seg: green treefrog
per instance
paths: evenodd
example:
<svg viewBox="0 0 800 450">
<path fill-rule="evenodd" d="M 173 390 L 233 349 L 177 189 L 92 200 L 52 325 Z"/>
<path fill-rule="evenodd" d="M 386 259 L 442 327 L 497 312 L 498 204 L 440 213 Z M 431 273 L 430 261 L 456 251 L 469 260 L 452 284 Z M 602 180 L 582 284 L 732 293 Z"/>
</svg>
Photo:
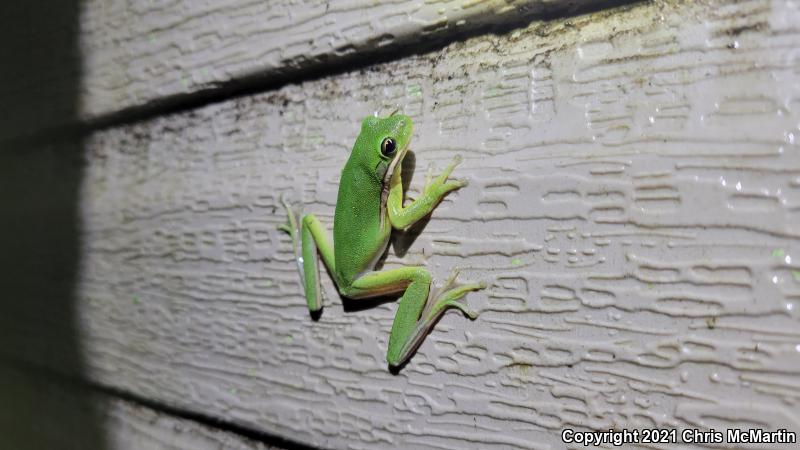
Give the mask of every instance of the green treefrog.
<svg viewBox="0 0 800 450">
<path fill-rule="evenodd" d="M 413 354 L 443 312 L 449 308 L 457 308 L 473 320 L 477 315 L 459 301 L 467 292 L 485 288 L 485 283 L 455 284 L 456 270 L 441 289 L 431 289 L 432 277 L 424 267 L 404 267 L 375 271 L 374 267 L 387 248 L 392 229 L 406 230 L 433 210 L 445 195 L 466 185 L 467 181 L 447 179 L 460 160 L 457 155 L 439 176 L 428 179 L 420 197 L 405 205 L 401 174 L 401 163 L 407 153 L 413 127 L 411 118 L 400 114 L 393 114 L 385 118 L 367 117 L 362 123 L 360 132 L 341 174 L 334 218 L 332 243 L 326 229 L 314 215 L 304 215 L 299 226 L 290 205 L 281 198 L 288 215 L 287 223 L 279 227 L 291 235 L 295 255 L 309 310 L 312 314 L 323 308 L 319 274 L 319 255 L 327 267 L 341 295 L 354 300 L 402 292 L 390 334 L 386 358 L 391 368 L 400 366 Z"/>
</svg>

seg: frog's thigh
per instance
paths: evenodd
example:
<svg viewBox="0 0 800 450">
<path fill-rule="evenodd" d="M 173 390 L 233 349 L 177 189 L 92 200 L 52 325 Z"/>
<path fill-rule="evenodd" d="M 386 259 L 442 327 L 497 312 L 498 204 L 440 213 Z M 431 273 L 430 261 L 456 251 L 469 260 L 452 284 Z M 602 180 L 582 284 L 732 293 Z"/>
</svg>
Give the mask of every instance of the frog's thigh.
<svg viewBox="0 0 800 450">
<path fill-rule="evenodd" d="M 431 277 L 427 270 L 421 267 L 402 267 L 400 268 L 369 272 L 354 280 L 344 293 L 349 298 L 357 299 L 373 297 L 405 291 L 404 299 L 413 288 L 415 294 L 420 295 L 427 299 L 428 292 L 431 281 Z"/>
</svg>

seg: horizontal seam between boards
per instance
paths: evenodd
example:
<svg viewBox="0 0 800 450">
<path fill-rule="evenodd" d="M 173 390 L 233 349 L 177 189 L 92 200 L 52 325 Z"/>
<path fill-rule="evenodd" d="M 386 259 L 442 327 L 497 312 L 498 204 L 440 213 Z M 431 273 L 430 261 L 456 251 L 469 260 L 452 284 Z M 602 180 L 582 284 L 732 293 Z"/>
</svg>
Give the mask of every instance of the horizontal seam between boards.
<svg viewBox="0 0 800 450">
<path fill-rule="evenodd" d="M 0 144 L 7 149 L 44 146 L 65 141 L 78 140 L 95 132 L 148 121 L 158 117 L 192 111 L 213 104 L 278 90 L 285 86 L 323 79 L 349 72 L 368 68 L 444 48 L 452 43 L 487 34 L 505 35 L 536 21 L 550 21 L 645 3 L 651 0 L 605 0 L 586 4 L 574 5 L 570 8 L 536 12 L 497 24 L 485 24 L 466 31 L 453 33 L 428 42 L 422 41 L 406 42 L 390 48 L 373 48 L 325 62 L 317 62 L 298 68 L 282 67 L 262 73 L 246 74 L 234 79 L 220 82 L 210 87 L 188 92 L 172 94 L 84 120 L 77 119 L 72 123 L 43 128 L 31 133 L 0 139 Z M 324 61 L 327 56 L 323 55 L 319 58 Z"/>
</svg>

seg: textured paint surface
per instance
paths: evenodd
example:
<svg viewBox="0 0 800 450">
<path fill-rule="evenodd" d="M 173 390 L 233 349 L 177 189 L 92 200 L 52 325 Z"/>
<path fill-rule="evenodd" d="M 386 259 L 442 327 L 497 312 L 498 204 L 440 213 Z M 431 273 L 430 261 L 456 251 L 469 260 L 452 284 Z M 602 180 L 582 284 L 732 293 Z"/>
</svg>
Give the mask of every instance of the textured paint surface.
<svg viewBox="0 0 800 450">
<path fill-rule="evenodd" d="M 108 448 L 116 450 L 235 450 L 270 450 L 275 448 L 230 432 L 221 431 L 211 426 L 206 426 L 190 420 L 172 417 L 161 412 L 121 400 L 98 397 L 97 402 L 105 420 Z"/>
<path fill-rule="evenodd" d="M 498 0 L 370 1 L 280 0 L 262 1 L 232 0 L 205 2 L 181 0 L 137 2 L 133 5 L 126 1 L 90 0 L 84 4 L 81 39 L 84 56 L 84 86 L 82 114 L 88 118 L 155 101 L 162 97 L 197 92 L 248 76 L 266 76 L 312 66 L 323 68 L 338 59 L 366 51 L 387 51 L 417 42 L 444 39 L 450 35 L 551 10 L 563 10 L 591 2 L 584 0 Z"/>
<path fill-rule="evenodd" d="M 268 450 L 273 448 L 237 435 L 181 418 L 173 418 L 143 406 L 87 390 L 85 386 L 31 371 L 10 367 L 4 364 L 0 366 L 0 384 L 4 402 L 0 412 L 0 431 L 3 437 L 3 448 L 18 450 L 66 449 L 83 450 L 175 450 L 181 449 L 204 450 L 222 449 L 239 450 Z"/>
<path fill-rule="evenodd" d="M 800 11 L 795 1 L 659 2 L 529 27 L 509 35 L 477 37 L 436 52 L 99 133 L 92 137 L 85 186 L 85 263 L 81 291 L 87 353 L 96 380 L 142 395 L 319 446 L 338 448 L 565 448 L 558 435 L 562 428 L 690 427 L 723 429 L 729 426 L 800 429 L 800 327 L 800 148 Z M 425 264 L 440 281 L 452 266 L 463 266 L 462 279 L 488 281 L 489 289 L 469 296 L 469 303 L 482 313 L 475 323 L 449 312 L 400 375 L 389 374 L 383 359 L 395 305 L 390 302 L 366 309 L 351 300 L 344 309 L 326 276 L 327 304 L 318 323 L 308 316 L 287 237 L 275 229 L 285 218 L 277 200 L 282 192 L 330 226 L 339 174 L 363 116 L 399 107 L 415 120 L 413 189 L 420 187 L 429 163 L 440 169 L 457 152 L 466 159 L 456 172 L 471 184 L 443 202 L 422 231 L 400 259 L 391 252 L 385 265 Z"/>
</svg>

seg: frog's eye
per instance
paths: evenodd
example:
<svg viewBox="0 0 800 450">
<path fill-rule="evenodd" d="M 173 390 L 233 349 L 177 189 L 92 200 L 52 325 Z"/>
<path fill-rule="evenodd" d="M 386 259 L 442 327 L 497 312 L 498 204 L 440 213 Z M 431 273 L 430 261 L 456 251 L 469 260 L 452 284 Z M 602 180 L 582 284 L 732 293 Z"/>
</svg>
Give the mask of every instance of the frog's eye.
<svg viewBox="0 0 800 450">
<path fill-rule="evenodd" d="M 397 145 L 395 140 L 391 137 L 387 137 L 382 141 L 381 146 L 381 153 L 385 156 L 390 157 L 395 153 Z"/>
</svg>

